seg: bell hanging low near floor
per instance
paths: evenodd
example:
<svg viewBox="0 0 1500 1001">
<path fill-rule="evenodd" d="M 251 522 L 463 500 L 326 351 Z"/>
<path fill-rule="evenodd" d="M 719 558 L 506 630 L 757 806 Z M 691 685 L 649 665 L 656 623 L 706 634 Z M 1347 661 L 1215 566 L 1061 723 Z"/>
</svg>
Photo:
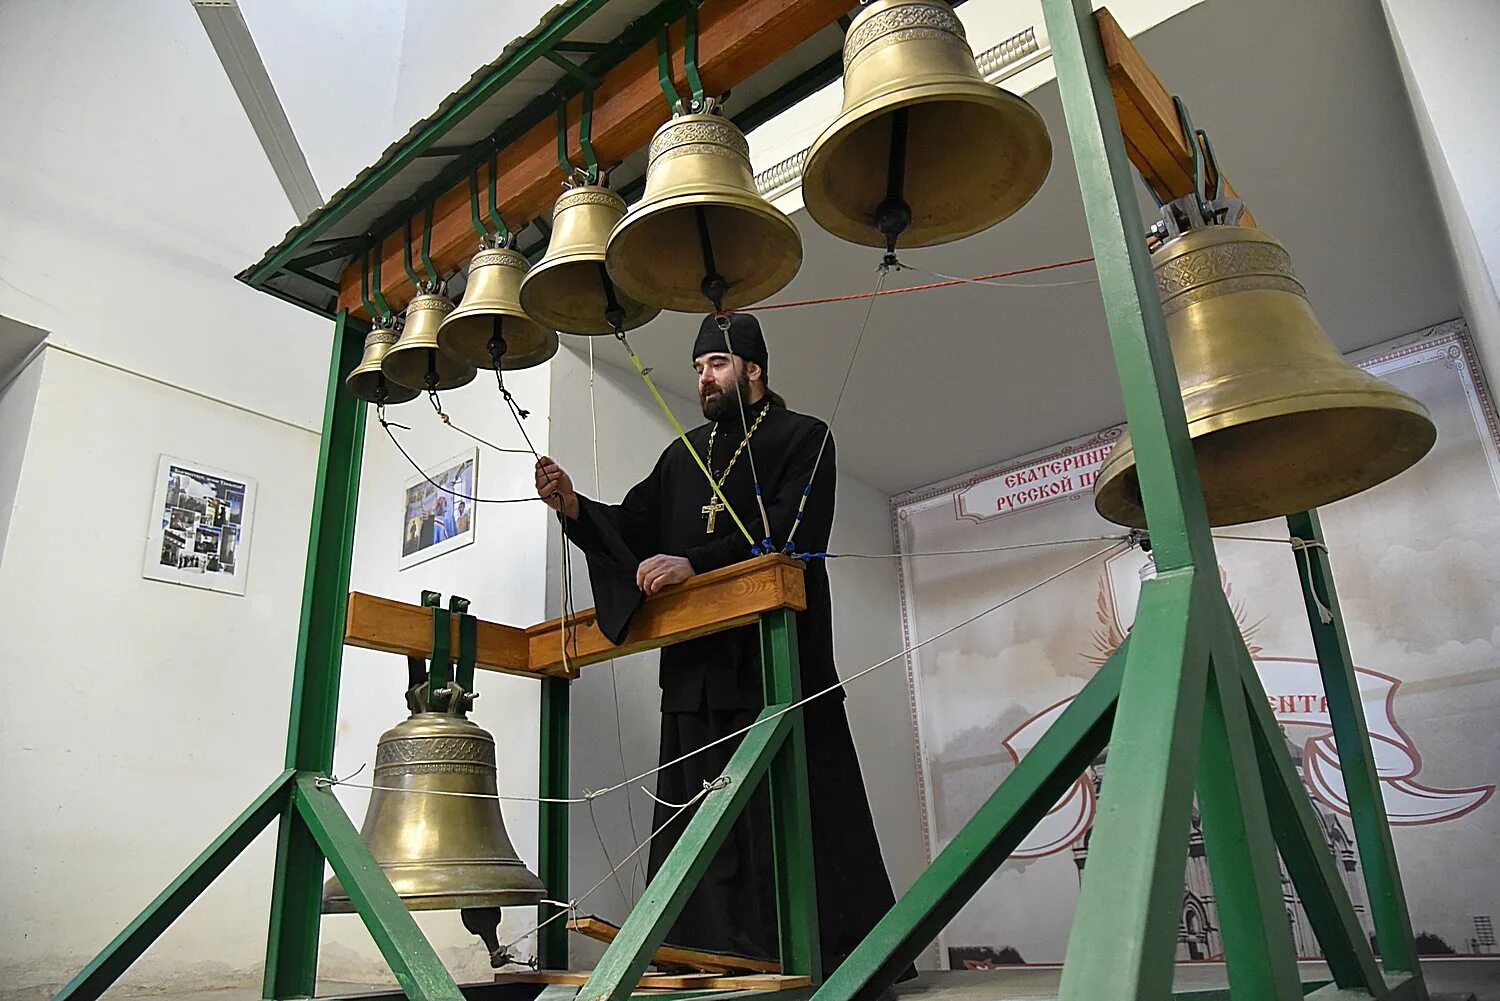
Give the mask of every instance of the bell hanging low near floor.
<svg viewBox="0 0 1500 1001">
<path fill-rule="evenodd" d="M 622 292 L 651 306 L 686 312 L 741 308 L 759 302 L 786 286 L 798 272 L 803 256 L 801 237 L 794 223 L 758 193 L 751 168 L 748 143 L 738 126 L 721 114 L 712 98 L 703 113 L 679 114 L 660 127 L 650 142 L 645 192 L 610 234 L 605 258 L 609 274 Z"/>
<path fill-rule="evenodd" d="M 527 274 L 519 287 L 519 304 L 528 315 L 560 332 L 583 335 L 611 334 L 617 321 L 621 330 L 635 330 L 659 314 L 660 308 L 647 306 L 617 289 L 605 268 L 605 253 L 610 233 L 627 212 L 624 198 L 601 184 L 571 186 L 554 204 L 551 235 L 545 256 Z"/>
<path fill-rule="evenodd" d="M 439 348 L 479 369 L 517 370 L 542 364 L 556 354 L 559 344 L 557 334 L 534 320 L 523 310 L 519 298 L 519 289 L 529 266 L 525 256 L 508 247 L 486 247 L 475 254 L 469 265 L 468 280 L 461 303 L 442 319 L 437 337 Z"/>
<path fill-rule="evenodd" d="M 382 361 L 381 370 L 388 381 L 418 391 L 454 389 L 471 382 L 477 373 L 474 365 L 440 348 L 438 334 L 443 320 L 455 307 L 447 296 L 432 292 L 424 292 L 415 296 L 407 306 L 405 326 L 397 343 L 388 349 Z"/>
<path fill-rule="evenodd" d="M 1340 500 L 1380 484 L 1416 463 L 1433 447 L 1437 431 L 1425 408 L 1414 398 L 1347 361 L 1317 321 L 1284 247 L 1264 231 L 1234 224 L 1240 207 L 1234 202 L 1218 223 L 1171 230 L 1152 258 L 1210 525 L 1224 526 L 1289 515 Z M 1095 484 L 1095 509 L 1109 521 L 1135 528 L 1146 527 L 1135 454 L 1127 432 L 1106 457 Z"/>
<path fill-rule="evenodd" d="M 377 746 L 372 792 L 360 835 L 409 910 L 496 908 L 537 904 L 545 894 L 543 884 L 519 857 L 506 831 L 498 798 L 494 739 L 487 731 L 465 717 L 461 710 L 417 712 L 382 735 Z M 347 893 L 336 876 L 325 883 L 322 904 L 325 913 L 348 913 L 354 909 Z"/>
<path fill-rule="evenodd" d="M 845 39 L 842 112 L 811 146 L 802 174 L 802 193 L 808 213 L 823 229 L 847 241 L 873 247 L 922 247 L 950 242 L 982 231 L 1013 215 L 1037 193 L 1051 168 L 1052 148 L 1044 120 L 1027 101 L 982 79 L 959 18 L 944 0 L 875 0 L 854 17 Z"/>
</svg>

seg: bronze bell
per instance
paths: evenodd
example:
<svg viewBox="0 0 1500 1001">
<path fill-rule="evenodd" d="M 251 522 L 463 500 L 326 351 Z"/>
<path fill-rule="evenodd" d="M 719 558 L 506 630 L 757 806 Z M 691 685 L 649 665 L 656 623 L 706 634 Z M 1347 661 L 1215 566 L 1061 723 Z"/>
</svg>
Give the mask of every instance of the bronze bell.
<svg viewBox="0 0 1500 1001">
<path fill-rule="evenodd" d="M 802 174 L 802 192 L 807 212 L 824 229 L 845 240 L 867 246 L 920 247 L 946 243 L 977 233 L 1009 217 L 1031 199 L 1048 175 L 1052 147 L 1043 119 L 1027 101 L 982 79 L 958 17 L 943 0 L 877 0 L 864 8 L 849 26 L 844 45 L 844 92 L 841 114 L 811 146 Z"/>
<path fill-rule="evenodd" d="M 605 269 L 605 251 L 610 232 L 626 213 L 626 204 L 622 197 L 602 185 L 584 185 L 570 188 L 554 203 L 551 236 L 544 258 L 526 275 L 520 286 L 519 298 L 522 309 L 540 322 L 566 333 L 592 335 L 608 334 L 614 330 L 607 316 L 611 307 L 611 292 L 622 330 L 636 329 L 656 316 L 661 310 L 646 306 L 615 288 Z"/>
<path fill-rule="evenodd" d="M 386 380 L 382 370 L 382 362 L 391 347 L 399 339 L 395 329 L 377 324 L 370 331 L 365 338 L 363 355 L 358 365 L 346 379 L 346 385 L 353 395 L 365 401 L 380 404 L 400 404 L 414 399 L 419 395 L 417 391 Z"/>
<path fill-rule="evenodd" d="M 522 309 L 517 293 L 530 265 L 522 254 L 508 247 L 487 248 L 477 252 L 470 264 L 467 283 L 461 304 L 443 319 L 438 334 L 439 348 L 478 368 L 512 370 L 531 367 L 549 360 L 559 348 L 556 332 L 533 321 Z"/>
<path fill-rule="evenodd" d="M 416 390 L 443 390 L 461 387 L 476 378 L 476 368 L 469 362 L 440 349 L 438 335 L 442 319 L 455 309 L 452 301 L 444 295 L 424 291 L 416 296 L 408 304 L 404 329 L 397 344 L 389 348 L 382 362 L 382 371 L 388 381 Z"/>
<path fill-rule="evenodd" d="M 1151 255 L 1211 526 L 1231 525 L 1290 514 L 1324 505 L 1375 486 L 1417 462 L 1435 443 L 1436 428 L 1420 402 L 1346 361 L 1316 319 L 1282 245 L 1262 230 L 1234 225 L 1208 225 L 1169 238 Z M 1128 433 L 1116 443 L 1100 470 L 1095 487 L 1096 510 L 1111 522 L 1140 529 L 1146 525 L 1133 451 Z"/>
<path fill-rule="evenodd" d="M 521 861 L 506 832 L 498 800 L 494 741 L 489 733 L 459 713 L 425 711 L 416 713 L 383 734 L 378 743 L 372 784 L 378 787 L 371 794 L 360 835 L 409 910 L 426 910 L 534 905 L 546 894 L 541 880 Z M 354 909 L 337 876 L 324 885 L 322 904 L 324 912 L 347 913 Z"/>
<path fill-rule="evenodd" d="M 650 144 L 645 192 L 610 235 L 606 257 L 609 273 L 623 292 L 651 305 L 679 311 L 700 312 L 708 308 L 731 309 L 751 305 L 782 289 L 796 275 L 802 260 L 802 241 L 794 223 L 759 194 L 751 170 L 748 143 L 738 127 L 717 113 L 711 100 L 706 113 L 678 114 L 658 129 Z"/>
</svg>

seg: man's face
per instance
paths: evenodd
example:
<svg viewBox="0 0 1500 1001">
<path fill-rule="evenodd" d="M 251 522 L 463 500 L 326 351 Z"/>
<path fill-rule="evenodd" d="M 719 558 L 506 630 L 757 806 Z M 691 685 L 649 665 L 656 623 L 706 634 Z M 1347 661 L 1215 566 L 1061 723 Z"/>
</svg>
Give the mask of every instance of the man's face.
<svg viewBox="0 0 1500 1001">
<path fill-rule="evenodd" d="M 694 368 L 698 375 L 698 395 L 703 414 L 709 420 L 718 421 L 733 413 L 741 397 L 747 403 L 752 402 L 752 392 L 746 364 L 739 357 L 723 352 L 714 352 L 698 356 L 694 361 Z M 759 365 L 753 366 L 754 374 L 759 375 Z"/>
</svg>

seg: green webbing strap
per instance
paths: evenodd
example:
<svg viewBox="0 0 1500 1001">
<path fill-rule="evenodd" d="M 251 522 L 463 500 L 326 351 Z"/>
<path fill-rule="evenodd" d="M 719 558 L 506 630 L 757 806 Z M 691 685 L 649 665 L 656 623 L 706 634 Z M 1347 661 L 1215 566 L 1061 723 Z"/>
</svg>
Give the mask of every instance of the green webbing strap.
<svg viewBox="0 0 1500 1001">
<path fill-rule="evenodd" d="M 373 258 L 372 295 L 378 307 L 382 320 L 388 325 L 394 325 L 394 314 L 383 294 L 381 277 L 382 253 L 382 244 L 377 240 L 374 249 Z"/>
<path fill-rule="evenodd" d="M 434 216 L 434 205 L 430 202 L 426 208 L 424 216 L 424 224 L 421 248 L 421 259 L 424 269 L 429 276 L 430 285 L 435 289 L 439 283 L 439 274 L 430 257 L 430 247 Z"/>
<path fill-rule="evenodd" d="M 488 217 L 495 236 L 497 246 L 508 244 L 511 235 L 500 214 L 499 209 L 497 195 L 498 153 L 491 160 L 489 165 L 488 178 L 489 212 Z"/>
<path fill-rule="evenodd" d="M 451 642 L 450 612 L 440 606 L 440 595 L 435 592 L 423 591 L 423 604 L 431 607 L 433 626 L 433 648 L 429 663 L 428 680 L 429 704 L 435 702 L 438 693 L 448 686 L 451 676 L 451 664 L 450 660 Z"/>
<path fill-rule="evenodd" d="M 644 380 L 648 388 L 679 439 L 683 442 L 689 454 L 708 480 L 714 494 L 724 506 L 736 525 L 754 550 L 758 550 L 757 543 L 725 496 L 701 457 L 688 441 L 685 432 L 651 378 L 648 371 L 632 348 L 622 335 L 616 335 L 618 339 L 626 349 L 635 367 Z"/>
<path fill-rule="evenodd" d="M 361 300 L 371 318 L 372 322 L 383 318 L 377 311 L 370 298 L 369 285 L 369 257 L 368 252 L 361 259 Z"/>
<path fill-rule="evenodd" d="M 452 596 L 449 601 L 449 610 L 458 615 L 459 633 L 459 645 L 455 673 L 455 680 L 465 693 L 473 695 L 477 653 L 477 618 L 467 613 L 470 606 L 468 599 Z"/>
<path fill-rule="evenodd" d="M 405 271 L 414 288 L 420 293 L 422 288 L 422 283 L 413 266 L 411 247 L 413 240 L 411 229 L 411 221 L 409 218 L 403 226 L 403 263 Z"/>
<path fill-rule="evenodd" d="M 593 91 L 591 87 L 583 92 L 581 110 L 579 143 L 584 158 L 589 184 L 597 184 L 600 172 L 597 158 L 591 142 L 591 123 L 593 107 Z"/>
<path fill-rule="evenodd" d="M 559 167 L 563 174 L 565 179 L 571 179 L 573 169 L 567 153 L 567 132 L 566 101 L 558 105 L 556 113 L 557 159 Z"/>
<path fill-rule="evenodd" d="M 479 239 L 482 247 L 487 246 L 491 235 L 481 221 L 479 202 L 478 176 L 477 171 L 469 175 L 468 181 L 471 215 L 471 225 Z"/>
<path fill-rule="evenodd" d="M 684 62 L 685 72 L 693 104 L 690 110 L 699 111 L 705 107 L 705 97 L 703 85 L 700 78 L 697 62 L 698 24 L 698 0 L 690 0 L 690 5 L 687 11 L 685 21 Z"/>
<path fill-rule="evenodd" d="M 658 77 L 660 86 L 670 109 L 675 112 L 681 102 L 681 98 L 675 87 L 672 79 L 668 33 L 665 24 L 660 30 L 657 36 L 657 49 Z"/>
</svg>

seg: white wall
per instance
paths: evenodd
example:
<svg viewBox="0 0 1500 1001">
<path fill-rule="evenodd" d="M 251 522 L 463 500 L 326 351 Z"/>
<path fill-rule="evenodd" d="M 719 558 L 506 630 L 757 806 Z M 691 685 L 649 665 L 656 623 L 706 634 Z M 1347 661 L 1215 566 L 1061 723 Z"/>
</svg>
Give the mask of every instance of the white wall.
<svg viewBox="0 0 1500 1001">
<path fill-rule="evenodd" d="M 553 365 L 551 455 L 571 473 L 580 492 L 613 502 L 648 473 L 673 433 L 639 378 L 610 365 L 596 363 L 593 396 L 597 424 L 600 487 L 596 491 L 593 471 L 594 423 L 590 408 L 588 345 L 579 338 L 567 338 Z M 891 671 L 876 672 L 852 686 L 847 705 L 884 855 L 898 894 L 908 886 L 923 866 L 914 748 L 905 677 L 898 660 Z M 613 666 L 589 667 L 572 687 L 572 791 L 611 785 L 622 779 L 621 750 L 629 776 L 656 765 L 660 710 L 656 652 L 619 659 Z M 831 563 L 837 665 L 845 677 L 902 649 L 895 561 L 844 560 Z M 634 834 L 622 791 L 594 803 L 597 835 L 586 810 L 575 810 L 572 822 L 572 893 L 581 893 L 608 873 L 599 839 L 617 865 L 650 833 L 652 801 L 633 788 Z M 834 551 L 876 553 L 893 551 L 888 496 L 850 477 L 841 475 L 832 543 Z M 619 885 L 604 883 L 583 909 L 618 922 L 629 912 L 624 897 L 639 895 L 645 875 L 632 884 L 628 867 Z M 635 345 L 648 366 L 687 365 L 686 350 L 642 334 Z M 574 598 L 579 609 L 592 604 L 583 557 L 574 550 Z M 558 612 L 558 540 L 554 534 L 549 543 L 549 615 Z M 701 422 L 696 403 L 670 394 L 667 401 L 685 427 Z M 571 946 L 574 966 L 590 961 L 600 950 L 577 938 Z M 610 339 L 595 340 L 596 355 L 621 350 Z"/>
<path fill-rule="evenodd" d="M 1500 102 L 1479 95 L 1493 95 L 1496 81 L 1495 52 L 1500 43 L 1500 6 L 1486 0 L 1456 0 L 1435 4 L 1422 0 L 1383 0 L 1383 6 L 1451 242 L 1464 301 L 1464 309 L 1480 358 L 1490 372 L 1500 371 L 1500 306 L 1495 293 L 1500 284 L 1500 199 L 1492 180 L 1495 163 L 1500 159 Z"/>
<path fill-rule="evenodd" d="M 41 381 L 0 579 L 0 621 L 6 624 L 0 671 L 0 760 L 6 762 L 0 856 L 18 863 L 0 868 L 0 899 L 6 900 L 7 934 L 0 936 L 0 986 L 60 985 L 97 952 L 280 772 L 318 439 L 312 434 L 52 349 L 25 376 Z M 200 460 L 258 480 L 258 500 L 249 539 L 247 593 L 240 597 L 141 578 L 158 462 L 161 453 Z M 234 864 L 124 979 L 137 984 L 217 985 L 252 979 L 263 955 L 275 835 L 267 835 Z"/>
<path fill-rule="evenodd" d="M 7 376 L 10 381 L 0 389 L 0 563 L 3 563 L 6 541 L 16 498 L 44 364 L 44 354 L 36 354 L 24 368 Z"/>
</svg>

